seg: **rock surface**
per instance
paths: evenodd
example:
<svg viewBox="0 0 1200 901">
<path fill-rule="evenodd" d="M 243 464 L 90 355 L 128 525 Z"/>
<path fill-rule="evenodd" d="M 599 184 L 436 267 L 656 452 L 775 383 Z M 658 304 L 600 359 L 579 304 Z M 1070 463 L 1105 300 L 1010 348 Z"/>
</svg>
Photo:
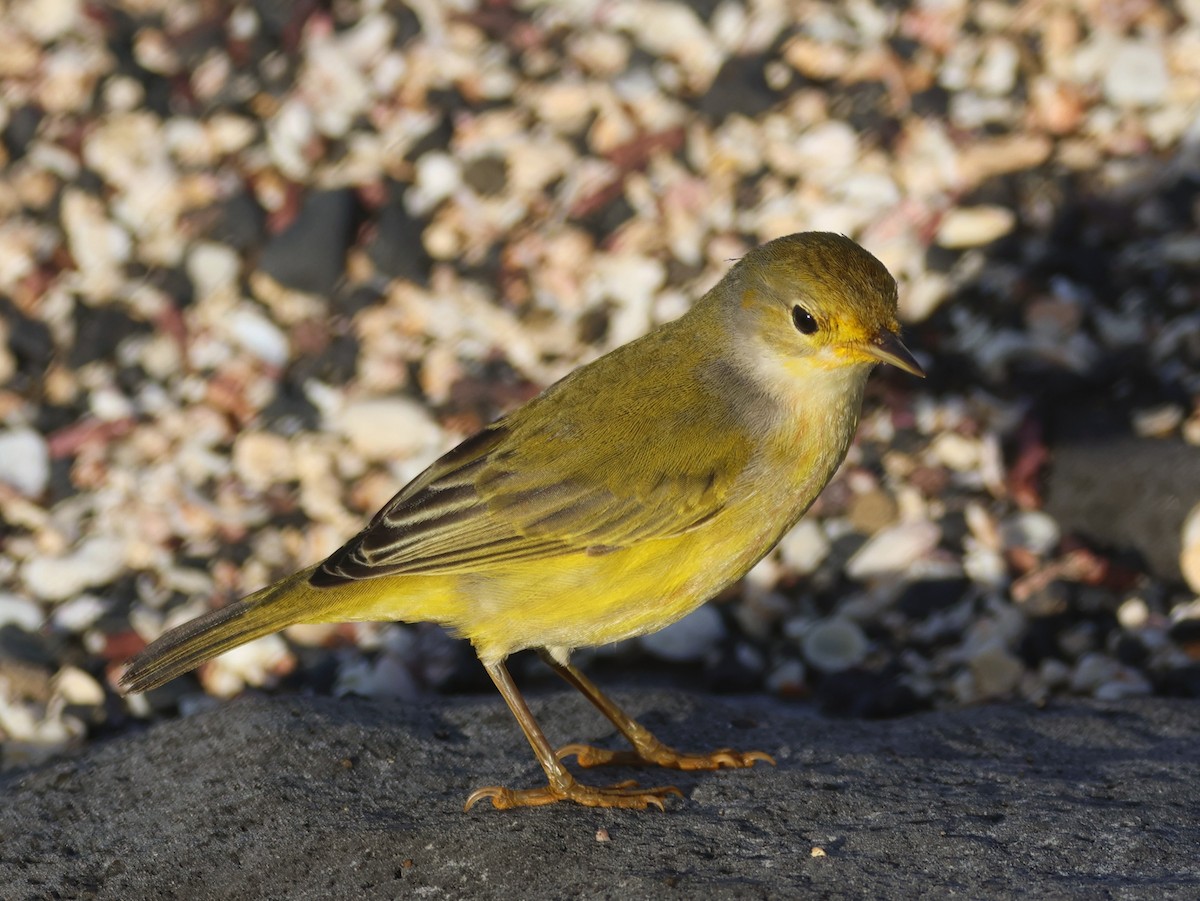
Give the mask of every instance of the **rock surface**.
<svg viewBox="0 0 1200 901">
<path fill-rule="evenodd" d="M 448 700 L 436 706 L 328 698 L 248 698 L 92 746 L 80 756 L 0 778 L 0 895 L 6 898 L 81 897 L 136 899 L 203 898 L 543 898 L 738 897 L 993 897 L 1014 893 L 1055 898 L 1193 898 L 1200 894 L 1195 747 L 1200 730 L 1200 703 L 1193 701 L 1056 702 L 1047 707 L 991 706 L 884 721 L 821 720 L 804 707 L 760 698 L 721 700 L 661 690 L 616 693 L 634 715 L 680 747 L 725 744 L 775 753 L 779 766 L 700 774 L 643 773 L 645 783 L 676 782 L 687 797 L 669 802 L 667 813 L 590 810 L 566 805 L 505 813 L 482 806 L 463 814 L 461 804 L 471 789 L 492 779 L 516 786 L 536 784 L 541 774 L 502 704 L 493 697 Z M 559 693 L 533 697 L 532 707 L 553 739 L 611 740 L 611 731 L 575 696 Z M 627 770 L 591 779 L 628 778 Z"/>
</svg>

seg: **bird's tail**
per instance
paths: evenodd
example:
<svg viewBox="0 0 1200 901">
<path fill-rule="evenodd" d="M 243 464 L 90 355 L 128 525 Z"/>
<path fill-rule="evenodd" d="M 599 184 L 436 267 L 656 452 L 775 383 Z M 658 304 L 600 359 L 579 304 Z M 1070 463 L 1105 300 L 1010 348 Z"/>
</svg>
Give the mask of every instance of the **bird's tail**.
<svg viewBox="0 0 1200 901">
<path fill-rule="evenodd" d="M 193 669 L 209 659 L 252 640 L 301 622 L 320 622 L 340 619 L 334 603 L 338 598 L 338 592 L 324 592 L 307 584 L 313 568 L 296 573 L 234 603 L 185 623 L 165 633 L 133 658 L 119 682 L 125 692 L 139 692 L 149 690 Z"/>
</svg>

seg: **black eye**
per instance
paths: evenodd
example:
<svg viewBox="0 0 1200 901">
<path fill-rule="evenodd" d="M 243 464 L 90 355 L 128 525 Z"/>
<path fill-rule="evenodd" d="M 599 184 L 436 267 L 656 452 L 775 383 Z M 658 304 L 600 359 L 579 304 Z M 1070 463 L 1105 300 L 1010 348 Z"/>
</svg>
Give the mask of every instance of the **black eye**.
<svg viewBox="0 0 1200 901">
<path fill-rule="evenodd" d="M 797 305 L 792 308 L 792 319 L 795 327 L 801 334 L 810 335 L 814 333 L 818 330 L 818 324 L 814 317 L 806 310 L 802 307 Z"/>
</svg>

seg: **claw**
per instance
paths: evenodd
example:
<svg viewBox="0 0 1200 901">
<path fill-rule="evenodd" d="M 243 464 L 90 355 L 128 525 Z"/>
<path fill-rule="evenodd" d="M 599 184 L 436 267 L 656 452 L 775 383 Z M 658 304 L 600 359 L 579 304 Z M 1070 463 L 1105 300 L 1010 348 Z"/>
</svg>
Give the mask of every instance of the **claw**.
<svg viewBox="0 0 1200 901">
<path fill-rule="evenodd" d="M 482 787 L 471 793 L 464 805 L 464 811 L 469 811 L 475 804 L 484 799 L 490 799 L 496 809 L 542 806 L 563 801 L 571 801 L 585 806 L 644 810 L 651 806 L 665 812 L 664 797 L 671 794 L 682 797 L 682 792 L 674 786 L 639 789 L 635 781 L 629 780 L 606 787 L 597 787 L 573 783 L 561 789 L 549 784 L 542 788 L 518 790 L 497 786 Z"/>
</svg>

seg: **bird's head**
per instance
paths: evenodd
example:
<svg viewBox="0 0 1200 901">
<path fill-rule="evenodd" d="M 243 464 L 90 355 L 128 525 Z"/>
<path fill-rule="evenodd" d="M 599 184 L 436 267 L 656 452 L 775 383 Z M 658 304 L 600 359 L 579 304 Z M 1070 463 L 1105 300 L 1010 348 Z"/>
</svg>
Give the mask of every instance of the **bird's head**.
<svg viewBox="0 0 1200 901">
<path fill-rule="evenodd" d="M 727 274 L 719 305 L 736 333 L 772 362 L 798 377 L 819 370 L 859 369 L 884 361 L 922 378 L 925 373 L 898 337 L 896 282 L 876 258 L 847 237 L 831 233 L 809 232 L 776 239 L 751 251 Z"/>
</svg>

